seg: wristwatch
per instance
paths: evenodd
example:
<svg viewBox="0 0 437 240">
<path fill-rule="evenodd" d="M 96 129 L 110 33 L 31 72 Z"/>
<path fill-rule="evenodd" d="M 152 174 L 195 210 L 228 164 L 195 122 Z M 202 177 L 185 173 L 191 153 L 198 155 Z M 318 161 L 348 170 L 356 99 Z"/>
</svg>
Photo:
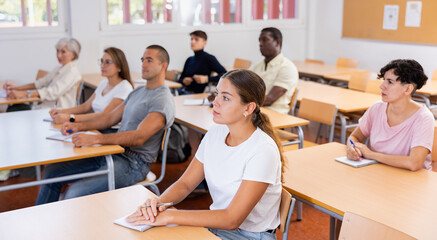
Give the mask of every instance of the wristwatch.
<svg viewBox="0 0 437 240">
<path fill-rule="evenodd" d="M 32 97 L 31 90 L 27 90 L 27 97 L 30 98 Z"/>
<path fill-rule="evenodd" d="M 70 117 L 69 121 L 71 122 L 75 122 L 75 115 L 74 114 L 70 114 Z"/>
</svg>

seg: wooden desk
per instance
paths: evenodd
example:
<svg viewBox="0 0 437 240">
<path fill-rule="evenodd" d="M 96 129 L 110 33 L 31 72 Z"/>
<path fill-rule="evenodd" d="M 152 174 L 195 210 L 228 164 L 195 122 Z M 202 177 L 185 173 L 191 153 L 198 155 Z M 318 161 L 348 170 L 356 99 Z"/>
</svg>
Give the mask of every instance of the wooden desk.
<svg viewBox="0 0 437 240">
<path fill-rule="evenodd" d="M 377 164 L 360 168 L 354 168 L 335 161 L 335 157 L 346 156 L 345 145 L 337 143 L 331 143 L 283 153 L 289 161 L 289 165 L 284 174 L 284 186 L 298 199 L 341 220 L 345 212 L 349 211 L 385 224 L 419 239 L 435 239 L 437 235 L 437 190 L 437 173 L 423 169 L 416 172 L 396 168 L 381 164 Z"/>
<path fill-rule="evenodd" d="M 331 82 L 331 81 L 342 82 L 347 82 L 347 84 L 350 80 L 352 75 L 351 73 L 343 73 L 339 74 L 333 74 L 325 75 L 325 79 Z M 375 72 L 370 72 L 369 79 L 377 79 L 377 73 Z"/>
<path fill-rule="evenodd" d="M 437 80 L 428 79 L 426 84 L 420 89 L 416 90 L 416 93 L 413 95 L 419 97 L 424 100 L 426 106 L 431 109 L 436 108 L 437 108 L 437 105 L 432 105 L 430 100 L 429 98 L 433 96 L 437 96 Z"/>
<path fill-rule="evenodd" d="M 100 74 L 84 74 L 83 76 L 84 84 L 89 87 L 95 89 L 103 78 Z M 132 71 L 131 76 L 132 78 L 134 83 L 134 87 L 143 86 L 145 85 L 145 82 L 139 83 L 134 82 L 139 79 L 141 79 L 141 75 L 138 73 L 133 73 Z M 182 86 L 180 83 L 172 81 L 166 80 L 165 81 L 165 85 L 167 85 L 170 89 L 174 88 L 178 88 Z"/>
<path fill-rule="evenodd" d="M 348 113 L 367 110 L 367 109 L 382 98 L 379 95 L 368 93 L 361 92 L 348 89 L 341 88 L 318 83 L 310 81 L 305 81 L 299 80 L 297 87 L 299 89 L 298 102 L 305 98 L 331 104 L 336 105 L 339 112 L 339 116 L 342 124 L 341 137 L 341 142 L 345 144 L 346 138 L 346 121 L 343 113 Z"/>
<path fill-rule="evenodd" d="M 314 77 L 322 79 L 330 75 L 343 74 L 349 74 L 353 72 L 351 71 L 357 70 L 356 68 L 336 67 L 338 66 L 326 64 L 310 63 L 304 62 L 306 61 L 301 61 L 293 60 L 293 62 L 297 68 L 301 77 L 303 76 Z"/>
<path fill-rule="evenodd" d="M 148 198 L 154 195 L 142 186 L 137 185 L 129 187 L 107 192 L 41 205 L 3 213 L 0 214 L 0 239 L 82 239 L 142 239 L 146 240 L 159 239 L 192 239 L 196 240 L 207 239 L 220 239 L 204 228 L 198 227 L 179 226 L 173 227 L 155 227 L 144 232 L 140 232 L 133 230 L 114 224 L 113 221 L 132 212 Z"/>
<path fill-rule="evenodd" d="M 198 94 L 178 96 L 174 97 L 176 109 L 175 120 L 202 133 L 206 133 L 210 127 L 214 124 L 213 120 L 212 109 L 208 106 L 188 106 L 184 105 L 184 99 L 202 99 L 208 96 L 207 92 L 206 93 Z M 293 116 L 286 114 L 282 114 L 275 111 L 264 108 L 260 108 L 262 112 L 268 115 L 272 124 L 276 128 L 281 128 L 296 127 L 299 136 L 299 140 L 302 140 L 303 144 L 303 132 L 300 126 L 307 125 L 309 124 L 309 121 L 304 119 Z"/>
<path fill-rule="evenodd" d="M 25 103 L 37 102 L 41 101 L 40 98 L 35 97 L 33 98 L 27 98 L 11 99 L 0 97 L 0 105 L 18 104 Z"/>
<path fill-rule="evenodd" d="M 76 148 L 72 143 L 50 140 L 45 138 L 56 133 L 49 122 L 44 122 L 42 119 L 50 116 L 46 108 L 41 110 L 23 111 L 0 114 L 0 147 L 0 164 L 0 171 L 5 170 L 53 163 L 81 159 L 90 157 L 106 155 L 109 170 L 103 170 L 98 175 L 107 174 L 111 183 L 110 184 L 113 188 L 113 171 L 112 158 L 110 154 L 114 154 L 124 152 L 123 148 L 117 145 L 106 145 L 98 147 L 88 147 Z M 43 182 L 36 181 L 27 183 L 0 187 L 0 191 L 10 190 L 16 188 L 33 186 L 43 184 Z"/>
</svg>

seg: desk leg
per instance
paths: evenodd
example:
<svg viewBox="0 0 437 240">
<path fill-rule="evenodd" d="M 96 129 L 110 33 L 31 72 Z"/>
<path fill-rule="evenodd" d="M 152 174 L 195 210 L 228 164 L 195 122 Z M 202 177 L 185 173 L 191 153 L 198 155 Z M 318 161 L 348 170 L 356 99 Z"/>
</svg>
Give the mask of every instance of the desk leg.
<svg viewBox="0 0 437 240">
<path fill-rule="evenodd" d="M 108 172 L 108 189 L 110 190 L 114 190 L 115 188 L 115 184 L 114 167 L 112 155 L 106 155 L 105 157 L 108 168 L 107 170 Z"/>
<path fill-rule="evenodd" d="M 346 120 L 343 114 L 341 113 L 339 113 L 339 115 L 341 122 L 341 142 L 342 144 L 346 144 Z"/>
<path fill-rule="evenodd" d="M 302 129 L 301 126 L 297 126 L 299 127 L 296 127 L 297 132 L 299 141 L 299 149 L 302 149 L 303 147 L 304 138 L 304 134 Z M 299 207 L 299 204 L 298 205 Z"/>
<path fill-rule="evenodd" d="M 297 211 L 296 209 L 297 215 L 297 221 L 301 221 L 302 220 L 303 204 L 302 202 L 297 200 Z"/>
<path fill-rule="evenodd" d="M 335 223 L 336 219 L 334 217 L 330 216 L 330 235 L 329 239 L 331 240 L 335 240 L 336 230 L 335 232 L 336 227 L 335 229 Z"/>
<path fill-rule="evenodd" d="M 35 166 L 36 174 L 36 178 L 38 181 L 41 180 L 41 166 L 39 165 L 37 166 Z"/>
</svg>

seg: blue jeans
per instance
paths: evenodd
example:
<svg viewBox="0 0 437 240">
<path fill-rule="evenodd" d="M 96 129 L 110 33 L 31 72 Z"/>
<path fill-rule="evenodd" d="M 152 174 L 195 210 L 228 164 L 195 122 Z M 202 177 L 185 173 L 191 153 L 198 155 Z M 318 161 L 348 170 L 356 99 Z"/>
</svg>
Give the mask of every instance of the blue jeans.
<svg viewBox="0 0 437 240">
<path fill-rule="evenodd" d="M 223 240 L 237 240 L 235 239 L 242 240 L 276 240 L 276 233 L 262 232 L 252 232 L 244 230 L 239 228 L 235 230 L 231 230 L 213 229 L 207 228 L 208 230 Z"/>
<path fill-rule="evenodd" d="M 62 186 L 68 183 L 74 182 L 69 188 L 65 195 L 65 199 L 88 195 L 105 191 L 108 191 L 108 178 L 106 174 L 92 177 L 49 184 L 41 185 L 36 203 L 36 205 L 58 201 Z M 132 185 L 145 179 L 150 169 L 150 163 L 147 163 L 136 157 L 123 153 L 113 155 L 114 170 L 115 178 L 115 188 L 120 188 Z M 51 164 L 47 165 L 43 172 L 43 179 L 64 176 L 74 174 L 94 171 L 98 170 L 107 169 L 106 161 L 104 156 L 96 157 L 59 163 Z"/>
</svg>

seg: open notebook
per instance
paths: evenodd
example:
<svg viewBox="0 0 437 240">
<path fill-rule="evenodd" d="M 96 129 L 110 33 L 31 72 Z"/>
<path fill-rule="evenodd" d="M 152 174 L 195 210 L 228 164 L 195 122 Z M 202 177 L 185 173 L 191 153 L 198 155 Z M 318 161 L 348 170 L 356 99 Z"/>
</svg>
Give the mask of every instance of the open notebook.
<svg viewBox="0 0 437 240">
<path fill-rule="evenodd" d="M 379 163 L 375 160 L 365 159 L 364 158 L 360 160 L 356 161 L 354 160 L 350 160 L 345 156 L 341 157 L 335 158 L 336 161 L 343 163 L 356 168 L 365 166 L 370 165 L 377 163 Z"/>
<path fill-rule="evenodd" d="M 130 214 L 115 220 L 114 223 L 122 226 L 125 227 L 139 231 L 144 232 L 144 231 L 149 229 L 153 227 L 154 226 L 146 225 L 134 225 L 126 221 L 126 218 L 132 214 L 132 213 Z"/>
</svg>

